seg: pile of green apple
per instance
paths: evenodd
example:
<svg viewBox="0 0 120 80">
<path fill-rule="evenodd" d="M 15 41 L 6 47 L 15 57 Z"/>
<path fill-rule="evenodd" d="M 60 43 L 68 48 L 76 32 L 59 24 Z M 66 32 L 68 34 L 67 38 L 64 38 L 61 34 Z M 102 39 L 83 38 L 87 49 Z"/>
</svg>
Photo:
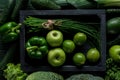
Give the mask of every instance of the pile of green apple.
<svg viewBox="0 0 120 80">
<path fill-rule="evenodd" d="M 78 66 L 84 65 L 86 62 L 87 59 L 88 61 L 93 63 L 97 62 L 100 58 L 100 52 L 95 48 L 90 48 L 86 54 L 81 52 L 73 53 L 76 47 L 76 46 L 80 46 L 84 44 L 87 40 L 87 35 L 83 33 L 79 32 L 77 32 L 73 37 L 72 35 L 73 39 L 72 40 L 70 39 L 65 39 L 64 41 L 64 37 L 65 37 L 61 31 L 57 30 L 51 30 L 51 31 L 47 33 L 46 38 L 46 40 L 48 43 L 50 47 L 51 45 L 52 49 L 50 49 L 47 56 L 48 62 L 51 66 L 56 67 L 61 66 L 65 63 L 67 55 L 72 54 L 73 58 L 72 59 L 75 65 Z"/>
</svg>

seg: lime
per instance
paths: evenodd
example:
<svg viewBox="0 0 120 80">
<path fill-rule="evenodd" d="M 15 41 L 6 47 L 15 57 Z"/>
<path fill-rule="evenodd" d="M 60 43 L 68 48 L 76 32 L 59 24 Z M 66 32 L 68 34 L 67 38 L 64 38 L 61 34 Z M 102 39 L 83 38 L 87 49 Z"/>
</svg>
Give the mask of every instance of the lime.
<svg viewBox="0 0 120 80">
<path fill-rule="evenodd" d="M 86 60 L 85 55 L 83 53 L 79 52 L 77 53 L 75 53 L 73 57 L 73 61 L 75 65 L 80 66 L 85 64 Z"/>
<path fill-rule="evenodd" d="M 73 38 L 74 43 L 77 45 L 82 45 L 86 42 L 87 38 L 86 34 L 79 32 L 75 34 Z"/>
<path fill-rule="evenodd" d="M 88 61 L 91 62 L 95 63 L 96 62 L 100 59 L 100 52 L 95 48 L 91 48 L 87 51 L 87 55 L 86 56 Z"/>
<path fill-rule="evenodd" d="M 72 53 L 74 51 L 75 47 L 75 45 L 73 41 L 71 40 L 64 40 L 63 43 L 63 50 L 67 53 Z"/>
</svg>

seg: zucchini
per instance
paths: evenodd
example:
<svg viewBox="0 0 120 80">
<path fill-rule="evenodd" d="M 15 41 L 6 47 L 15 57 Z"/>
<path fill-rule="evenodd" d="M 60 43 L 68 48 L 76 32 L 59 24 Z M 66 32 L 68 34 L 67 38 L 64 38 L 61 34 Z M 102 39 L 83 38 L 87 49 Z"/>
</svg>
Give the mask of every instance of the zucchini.
<svg viewBox="0 0 120 80">
<path fill-rule="evenodd" d="M 16 20 L 17 16 L 18 17 L 20 9 L 24 8 L 24 10 L 27 6 L 28 2 L 28 0 L 15 0 L 16 2 L 15 6 L 11 15 L 11 19 L 14 20 Z"/>
<path fill-rule="evenodd" d="M 7 64 L 8 63 L 13 61 L 13 56 L 15 52 L 17 44 L 12 44 L 14 45 L 11 45 L 7 52 L 4 56 L 1 62 L 0 63 L 0 70 L 4 70 Z"/>
<path fill-rule="evenodd" d="M 49 0 L 31 0 L 31 2 L 32 6 L 36 9 L 60 9 L 62 8 L 53 1 Z"/>
<path fill-rule="evenodd" d="M 9 19 L 10 21 L 10 16 L 12 12 L 15 5 L 15 0 L 8 0 L 8 6 L 7 4 L 1 14 L 2 16 L 0 18 L 0 24 L 2 24 L 8 21 Z"/>
</svg>

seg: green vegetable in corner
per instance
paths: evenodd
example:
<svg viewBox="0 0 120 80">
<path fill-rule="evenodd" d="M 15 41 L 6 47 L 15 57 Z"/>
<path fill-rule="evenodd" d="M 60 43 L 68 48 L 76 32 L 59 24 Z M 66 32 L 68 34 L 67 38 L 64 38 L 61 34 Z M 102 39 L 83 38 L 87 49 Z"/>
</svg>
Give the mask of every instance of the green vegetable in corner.
<svg viewBox="0 0 120 80">
<path fill-rule="evenodd" d="M 5 43 L 11 42 L 16 40 L 18 38 L 20 30 L 19 30 L 21 26 L 21 24 L 17 24 L 16 22 L 8 22 L 6 23 L 1 26 L 0 27 L 0 33 L 2 37 L 2 41 Z"/>
<path fill-rule="evenodd" d="M 73 75 L 67 78 L 66 80 L 105 80 L 101 77 L 92 75 L 93 74 L 77 74 Z"/>
<path fill-rule="evenodd" d="M 111 58 L 107 58 L 106 63 L 106 73 L 105 80 L 120 80 L 120 71 L 119 64 L 115 63 L 113 59 Z"/>
<path fill-rule="evenodd" d="M 12 63 L 9 63 L 8 62 L 7 67 L 4 71 L 3 76 L 4 74 L 5 79 L 10 80 L 25 80 L 27 76 L 27 74 L 22 71 L 20 65 L 21 64 L 16 64 L 16 65 Z"/>
<path fill-rule="evenodd" d="M 26 24 L 26 28 L 28 33 L 33 32 L 45 31 L 48 30 L 57 29 L 63 32 L 73 36 L 76 32 L 81 32 L 85 33 L 88 37 L 88 42 L 92 45 L 90 46 L 95 47 L 99 49 L 100 45 L 100 34 L 98 30 L 96 29 L 95 28 L 95 27 L 88 25 L 87 24 L 72 20 L 68 19 L 58 19 L 52 20 L 42 19 L 34 17 L 28 16 L 30 17 L 27 17 L 24 21 L 25 26 Z"/>
<path fill-rule="evenodd" d="M 120 32 L 120 17 L 114 17 L 116 18 L 112 18 L 107 21 L 107 25 L 108 33 L 111 34 L 119 34 Z"/>
<path fill-rule="evenodd" d="M 31 0 L 31 2 L 32 6 L 36 9 L 60 9 L 61 7 L 54 2 L 55 1 L 49 0 Z"/>
<path fill-rule="evenodd" d="M 30 58 L 39 59 L 43 58 L 48 52 L 47 42 L 45 38 L 43 37 L 33 36 L 35 37 L 31 37 L 26 43 L 26 50 L 28 54 L 28 55 Z"/>
<path fill-rule="evenodd" d="M 60 75 L 60 74 L 52 72 L 38 71 L 36 72 L 34 72 L 29 75 L 28 76 L 26 79 L 27 80 L 64 80 L 63 76 Z"/>
</svg>

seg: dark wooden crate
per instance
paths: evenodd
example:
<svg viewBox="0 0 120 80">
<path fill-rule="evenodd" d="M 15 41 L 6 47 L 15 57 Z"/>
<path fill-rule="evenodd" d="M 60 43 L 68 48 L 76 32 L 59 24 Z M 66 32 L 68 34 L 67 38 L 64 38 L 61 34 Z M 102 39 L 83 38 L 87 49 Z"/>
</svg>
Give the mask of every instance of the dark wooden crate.
<svg viewBox="0 0 120 80">
<path fill-rule="evenodd" d="M 90 21 L 91 23 L 95 21 L 99 22 L 100 26 L 100 36 L 101 42 L 100 46 L 101 50 L 101 58 L 99 63 L 95 65 L 84 65 L 83 67 L 79 68 L 74 65 L 70 64 L 66 64 L 58 68 L 51 67 L 51 66 L 46 63 L 47 64 L 42 63 L 42 65 L 32 65 L 26 61 L 25 44 L 26 37 L 24 36 L 26 35 L 25 32 L 25 26 L 24 24 L 21 28 L 20 41 L 20 60 L 22 69 L 26 72 L 32 72 L 41 70 L 46 71 L 53 71 L 57 72 L 62 71 L 63 73 L 63 71 L 67 72 L 71 71 L 76 72 L 82 71 L 80 72 L 97 71 L 105 71 L 106 67 L 105 65 L 106 55 L 106 19 L 105 10 L 96 10 L 84 9 L 80 10 L 81 9 L 77 10 L 24 10 L 26 11 L 22 10 L 20 12 L 20 22 L 22 23 L 27 16 L 34 16 L 36 17 L 48 19 L 49 18 L 70 18 L 74 19 L 79 20 L 79 16 L 86 16 L 86 18 L 89 18 L 84 20 L 86 21 Z M 101 20 L 97 20 L 98 17 Z M 42 62 L 40 61 L 36 61 L 40 63 Z M 30 62 L 33 63 L 37 63 L 35 62 Z M 95 17 L 93 16 L 97 16 L 97 18 Z M 81 17 L 83 19 L 84 21 L 83 17 Z M 90 19 L 91 17 L 91 21 Z"/>
</svg>

